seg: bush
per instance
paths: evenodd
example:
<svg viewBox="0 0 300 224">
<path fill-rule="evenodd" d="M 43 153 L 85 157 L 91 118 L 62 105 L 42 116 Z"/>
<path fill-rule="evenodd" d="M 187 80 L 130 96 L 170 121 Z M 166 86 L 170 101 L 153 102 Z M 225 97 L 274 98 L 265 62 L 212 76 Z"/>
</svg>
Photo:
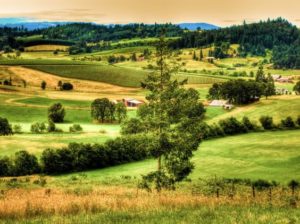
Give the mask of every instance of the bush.
<svg viewBox="0 0 300 224">
<path fill-rule="evenodd" d="M 282 120 L 281 121 L 281 126 L 284 128 L 291 129 L 295 128 L 296 125 L 292 118 L 293 117 L 288 116 L 286 119 Z"/>
<path fill-rule="evenodd" d="M 63 104 L 57 103 L 49 107 L 48 112 L 48 117 L 49 121 L 51 121 L 55 123 L 60 123 L 64 121 L 65 114 L 65 110 L 62 105 Z"/>
<path fill-rule="evenodd" d="M 4 135 L 11 135 L 13 134 L 11 126 L 6 118 L 1 118 L 0 116 L 0 136 L 2 135 L 6 136 Z"/>
<path fill-rule="evenodd" d="M 300 81 L 298 81 L 293 88 L 293 89 L 298 96 L 300 93 Z"/>
<path fill-rule="evenodd" d="M 46 127 L 45 123 L 41 122 L 43 123 L 39 123 L 37 122 L 31 125 L 31 132 L 34 133 L 38 134 L 43 133 L 46 131 Z"/>
<path fill-rule="evenodd" d="M 4 157 L 0 158 L 0 176 L 9 176 L 11 175 L 12 167 L 12 161 L 7 157 Z"/>
<path fill-rule="evenodd" d="M 73 90 L 73 85 L 71 83 L 67 82 L 65 83 L 63 83 L 61 87 L 61 90 L 65 90 L 70 91 L 68 90 Z"/>
<path fill-rule="evenodd" d="M 262 126 L 265 130 L 269 130 L 274 128 L 273 119 L 272 117 L 268 116 L 261 116 L 259 120 Z"/>
<path fill-rule="evenodd" d="M 56 127 L 54 122 L 51 120 L 49 120 L 47 130 L 49 132 L 55 132 L 56 131 Z"/>
<path fill-rule="evenodd" d="M 44 90 L 46 89 L 47 83 L 44 81 L 42 81 L 41 84 L 41 89 Z"/>
<path fill-rule="evenodd" d="M 247 132 L 247 128 L 242 124 L 244 123 L 239 122 L 236 118 L 232 117 L 229 118 L 224 120 L 219 121 L 219 124 L 220 126 L 223 130 L 226 135 L 232 135 L 240 133 L 245 133 Z"/>
<path fill-rule="evenodd" d="M 37 159 L 36 156 L 30 154 L 26 151 L 20 151 L 15 154 L 13 171 L 14 175 L 18 176 L 29 175 L 39 173 L 40 169 L 40 167 Z"/>
<path fill-rule="evenodd" d="M 73 124 L 73 125 L 69 127 L 69 131 L 74 133 L 75 132 L 81 132 L 83 130 L 81 126 L 78 124 Z"/>
<path fill-rule="evenodd" d="M 17 124 L 13 126 L 13 132 L 18 134 L 22 133 L 22 129 L 21 125 L 17 125 Z"/>
<path fill-rule="evenodd" d="M 297 125 L 300 126 L 300 114 L 296 120 Z"/>
<path fill-rule="evenodd" d="M 251 122 L 248 117 L 244 116 L 242 120 L 242 122 L 245 127 L 248 131 L 252 131 L 256 129 L 255 125 L 252 123 Z"/>
<path fill-rule="evenodd" d="M 256 189 L 261 190 L 267 189 L 271 187 L 273 184 L 268 181 L 260 179 L 258 180 L 253 182 L 252 184 Z"/>
<path fill-rule="evenodd" d="M 135 134 L 140 133 L 145 131 L 145 128 L 140 119 L 136 118 L 132 118 L 124 122 L 121 126 L 121 133 L 126 135 L 131 134 Z"/>
</svg>

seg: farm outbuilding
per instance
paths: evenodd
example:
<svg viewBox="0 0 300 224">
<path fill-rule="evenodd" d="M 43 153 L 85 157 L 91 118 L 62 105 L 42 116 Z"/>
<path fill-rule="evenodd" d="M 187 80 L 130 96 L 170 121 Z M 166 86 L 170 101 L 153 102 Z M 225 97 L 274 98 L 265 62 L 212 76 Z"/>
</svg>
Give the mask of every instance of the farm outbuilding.
<svg viewBox="0 0 300 224">
<path fill-rule="evenodd" d="M 284 88 L 276 88 L 275 93 L 276 91 L 276 95 L 288 95 L 292 93 L 288 90 Z"/>
<path fill-rule="evenodd" d="M 209 106 L 218 107 L 222 107 L 227 110 L 230 110 L 234 108 L 234 105 L 229 103 L 228 101 L 224 100 L 213 100 L 209 105 Z"/>
<path fill-rule="evenodd" d="M 208 105 L 213 106 L 222 107 L 228 102 L 225 100 L 214 100 Z"/>
<path fill-rule="evenodd" d="M 291 78 L 289 77 L 283 77 L 279 78 L 275 81 L 282 83 L 292 83 L 293 82 Z"/>
<path fill-rule="evenodd" d="M 144 102 L 139 100 L 134 99 L 130 99 L 126 98 L 122 100 L 126 107 L 138 107 L 143 104 L 144 104 Z"/>
<path fill-rule="evenodd" d="M 273 78 L 274 82 L 275 81 L 281 78 L 283 76 L 275 74 L 270 76 Z"/>
<path fill-rule="evenodd" d="M 216 58 L 214 57 L 206 57 L 205 60 L 206 61 L 210 63 L 213 63 Z"/>
</svg>

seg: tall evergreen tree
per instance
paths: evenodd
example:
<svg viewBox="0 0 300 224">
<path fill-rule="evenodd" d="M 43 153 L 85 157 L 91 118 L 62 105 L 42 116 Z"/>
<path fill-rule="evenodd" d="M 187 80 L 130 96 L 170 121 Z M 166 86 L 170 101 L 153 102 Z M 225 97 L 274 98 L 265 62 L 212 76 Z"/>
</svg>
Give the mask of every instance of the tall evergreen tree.
<svg viewBox="0 0 300 224">
<path fill-rule="evenodd" d="M 148 144 L 153 144 L 152 150 L 152 154 L 157 160 L 157 170 L 144 176 L 141 186 L 150 189 L 154 187 L 158 192 L 163 188 L 171 189 L 175 188 L 175 183 L 181 181 L 189 175 L 193 168 L 193 165 L 190 160 L 193 151 L 197 149 L 200 143 L 201 138 L 194 138 L 194 134 L 187 132 L 180 132 L 177 126 L 182 122 L 188 120 L 201 120 L 205 111 L 199 100 L 198 92 L 192 89 L 186 90 L 183 86 L 187 80 L 182 81 L 178 81 L 172 77 L 178 70 L 178 66 L 175 61 L 173 62 L 171 58 L 172 55 L 167 46 L 167 43 L 163 37 L 160 37 L 156 51 L 157 62 L 153 72 L 148 75 L 142 86 L 150 92 L 146 97 L 148 104 L 143 107 L 143 111 L 141 119 L 145 126 L 147 126 L 147 132 L 155 136 L 156 141 Z"/>
<path fill-rule="evenodd" d="M 263 66 L 259 66 L 259 68 L 256 74 L 256 76 L 255 80 L 258 82 L 265 82 L 266 78 L 264 73 Z"/>
<path fill-rule="evenodd" d="M 202 48 L 201 48 L 200 52 L 200 56 L 199 57 L 200 61 L 203 61 L 203 57 L 204 59 Z"/>
</svg>

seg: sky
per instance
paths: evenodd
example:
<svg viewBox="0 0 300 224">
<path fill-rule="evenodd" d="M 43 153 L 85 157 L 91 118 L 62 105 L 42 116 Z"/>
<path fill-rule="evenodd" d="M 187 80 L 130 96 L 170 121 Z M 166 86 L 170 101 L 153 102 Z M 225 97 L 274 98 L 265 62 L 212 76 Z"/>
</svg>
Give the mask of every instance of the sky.
<svg viewBox="0 0 300 224">
<path fill-rule="evenodd" d="M 93 22 L 106 24 L 115 23 L 123 24 L 136 22 L 151 23 L 155 22 L 160 23 L 170 22 L 174 23 L 191 22 L 205 22 L 214 24 L 220 26 L 227 26 L 235 24 L 240 24 L 244 21 L 251 22 L 273 18 L 282 17 L 288 20 L 292 23 L 300 27 L 300 0 L 0 0 L 0 17 L 23 17 L 31 20 L 46 21 L 70 21 Z"/>
</svg>

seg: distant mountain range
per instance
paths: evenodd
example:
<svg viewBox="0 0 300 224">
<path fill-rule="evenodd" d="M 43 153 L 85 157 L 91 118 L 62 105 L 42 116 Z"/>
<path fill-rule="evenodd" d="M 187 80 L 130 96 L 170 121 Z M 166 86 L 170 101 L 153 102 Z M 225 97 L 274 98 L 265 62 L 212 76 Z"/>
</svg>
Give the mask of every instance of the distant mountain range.
<svg viewBox="0 0 300 224">
<path fill-rule="evenodd" d="M 194 31 L 198 29 L 198 28 L 202 30 L 212 30 L 221 28 L 212 24 L 204 23 L 180 23 L 182 24 L 178 24 L 182 29 L 186 29 Z"/>
<path fill-rule="evenodd" d="M 43 22 L 31 20 L 27 18 L 19 17 L 21 18 L 0 18 L 0 27 L 10 27 L 12 28 L 17 27 L 21 28 L 21 27 L 25 28 L 29 30 L 43 29 L 60 25 L 66 24 L 72 22 Z M 179 23 L 181 24 L 177 24 L 183 29 L 187 29 L 193 31 L 199 29 L 197 28 L 204 30 L 210 30 L 217 29 L 220 27 L 211 24 L 205 23 Z M 115 25 L 113 24 L 108 24 L 111 25 Z"/>
</svg>

